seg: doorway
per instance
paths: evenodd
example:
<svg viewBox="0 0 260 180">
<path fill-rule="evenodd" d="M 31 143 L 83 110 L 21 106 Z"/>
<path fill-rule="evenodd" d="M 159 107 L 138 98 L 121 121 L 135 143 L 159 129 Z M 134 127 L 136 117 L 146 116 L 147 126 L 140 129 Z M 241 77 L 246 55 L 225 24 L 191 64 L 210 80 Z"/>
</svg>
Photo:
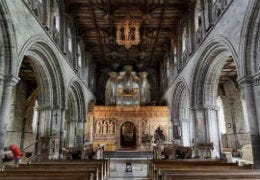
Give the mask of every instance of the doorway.
<svg viewBox="0 0 260 180">
<path fill-rule="evenodd" d="M 120 135 L 121 139 L 120 137 L 121 147 L 124 148 L 135 148 L 136 146 L 136 130 L 134 124 L 130 122 L 125 122 L 121 127 Z"/>
</svg>

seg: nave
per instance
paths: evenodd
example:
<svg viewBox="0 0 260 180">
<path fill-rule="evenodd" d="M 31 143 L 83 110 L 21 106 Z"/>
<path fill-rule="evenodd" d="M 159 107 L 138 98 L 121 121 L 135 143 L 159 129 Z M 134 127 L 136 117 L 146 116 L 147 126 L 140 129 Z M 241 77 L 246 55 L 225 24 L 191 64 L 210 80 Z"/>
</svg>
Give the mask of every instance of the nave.
<svg viewBox="0 0 260 180">
<path fill-rule="evenodd" d="M 222 160 L 215 160 L 211 159 L 203 160 L 198 159 L 182 160 L 157 160 L 138 152 L 121 152 L 120 157 L 107 157 L 107 159 L 101 160 L 52 160 L 36 162 L 29 164 L 21 164 L 17 167 L 10 164 L 5 166 L 3 171 L 0 174 L 1 179 L 6 180 L 26 179 L 27 180 L 39 179 L 44 180 L 50 179 L 55 180 L 119 180 L 166 180 L 179 180 L 183 179 L 192 180 L 196 179 L 200 180 L 235 179 L 240 179 L 244 180 L 253 179 L 260 179 L 260 171 L 252 169 L 252 165 L 248 165 L 240 166 L 236 163 L 227 163 Z"/>
<path fill-rule="evenodd" d="M 56 179 L 134 179 L 259 179 L 260 159 L 260 32 L 260 0 L 0 0 L 0 166 L 2 170 L 0 177 L 8 179 Z M 7 150 L 13 144 L 22 150 L 22 157 L 16 157 Z M 7 153 L 17 164 L 13 167 L 13 162 L 5 162 Z"/>
</svg>

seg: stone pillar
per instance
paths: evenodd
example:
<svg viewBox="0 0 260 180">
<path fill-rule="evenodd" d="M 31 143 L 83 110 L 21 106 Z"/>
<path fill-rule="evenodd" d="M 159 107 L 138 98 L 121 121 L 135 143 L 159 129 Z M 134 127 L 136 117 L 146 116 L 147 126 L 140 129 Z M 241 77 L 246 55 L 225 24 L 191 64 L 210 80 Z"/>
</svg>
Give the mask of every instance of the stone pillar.
<svg viewBox="0 0 260 180">
<path fill-rule="evenodd" d="M 83 139 L 84 141 L 83 136 L 84 131 L 83 133 L 83 131 L 84 127 L 83 129 L 84 122 L 82 121 L 81 121 L 77 122 L 77 124 L 76 137 L 75 141 L 76 139 L 76 146 L 82 145 L 83 143 Z"/>
<path fill-rule="evenodd" d="M 2 108 L 2 103 L 4 88 L 4 77 L 0 72 L 0 110 L 2 109 L 1 106 Z"/>
<path fill-rule="evenodd" d="M 65 124 L 65 108 L 61 108 L 61 115 L 60 128 L 60 132 L 59 134 L 60 138 L 59 142 L 60 140 L 59 145 L 59 158 L 62 159 L 63 159 L 63 150 L 62 150 L 65 144 L 65 134 L 64 130 L 65 132 L 65 126 L 64 128 Z"/>
<path fill-rule="evenodd" d="M 39 107 L 35 108 L 35 112 L 36 110 L 38 114 L 37 124 L 36 131 L 36 139 L 37 143 L 35 145 L 35 153 L 36 155 L 40 155 L 40 148 L 39 143 L 41 135 L 41 129 L 40 131 L 41 126 L 41 122 L 42 123 L 40 118 L 41 116 L 41 107 L 37 106 Z"/>
<path fill-rule="evenodd" d="M 197 143 L 201 143 L 208 142 L 209 138 L 207 130 L 207 121 L 205 115 L 205 109 L 203 108 L 197 108 L 192 110 L 193 113 L 195 125 L 195 142 Z"/>
<path fill-rule="evenodd" d="M 12 93 L 13 89 L 18 82 L 19 81 L 18 77 L 12 76 L 7 76 L 2 83 L 3 84 L 0 88 L 2 88 L 1 92 L 2 94 L 1 106 L 0 113 L 0 157 L 2 157 L 4 147 L 5 143 L 6 134 L 7 122 L 9 118 L 10 109 L 12 98 Z M 0 158 L 0 167 L 2 164 L 2 158 Z"/>
<path fill-rule="evenodd" d="M 212 158 L 219 158 L 220 156 L 220 134 L 218 120 L 218 114 L 217 107 L 206 108 L 206 118 L 208 123 L 207 123 L 208 125 L 207 130 L 208 128 L 209 141 L 207 142 L 213 142 L 214 149 L 213 150 Z"/>
<path fill-rule="evenodd" d="M 192 109 L 192 114 L 193 114 L 195 135 L 194 146 L 194 155 L 195 157 L 199 157 L 199 151 L 197 147 L 197 144 L 200 143 L 204 143 L 209 142 L 209 136 L 207 130 L 207 121 L 205 115 L 205 109 L 201 107 L 202 108 L 198 108 Z"/>
<path fill-rule="evenodd" d="M 83 145 L 85 143 L 87 135 L 87 131 L 86 128 L 87 130 L 86 126 L 87 122 L 84 118 L 83 123 Z"/>
<path fill-rule="evenodd" d="M 74 139 L 76 135 L 75 133 L 76 125 L 76 121 L 74 120 L 72 120 L 68 122 L 69 127 L 68 130 L 69 128 L 68 132 L 69 131 L 67 135 L 68 137 L 67 136 L 68 140 L 68 146 L 71 147 L 75 146 L 74 142 L 75 143 Z"/>
<path fill-rule="evenodd" d="M 40 148 L 40 160 L 54 159 L 58 159 L 59 157 L 59 136 L 51 135 L 49 136 L 41 137 L 40 140 L 39 144 Z"/>
<path fill-rule="evenodd" d="M 242 95 L 242 99 L 243 103 L 245 120 L 248 121 L 250 130 L 250 134 L 251 138 L 252 149 L 254 161 L 254 167 L 256 168 L 260 168 L 260 137 L 259 124 L 257 118 L 257 110 L 254 94 L 254 92 L 251 81 L 250 81 L 246 79 L 241 81 L 240 82 L 241 91 Z"/>
</svg>

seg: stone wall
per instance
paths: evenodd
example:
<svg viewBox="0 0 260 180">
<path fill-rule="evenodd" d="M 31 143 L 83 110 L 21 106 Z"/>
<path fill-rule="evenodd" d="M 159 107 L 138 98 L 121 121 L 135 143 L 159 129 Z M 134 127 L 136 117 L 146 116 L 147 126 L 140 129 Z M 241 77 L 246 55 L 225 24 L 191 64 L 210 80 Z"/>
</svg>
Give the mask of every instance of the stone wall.
<svg viewBox="0 0 260 180">
<path fill-rule="evenodd" d="M 250 139 L 248 123 L 244 121 L 244 116 L 242 106 L 241 96 L 241 92 L 235 85 L 233 81 L 228 81 L 223 85 L 225 94 L 222 94 L 221 97 L 223 103 L 224 115 L 227 133 L 226 132 L 227 140 L 227 147 L 231 147 L 234 149 L 238 148 L 239 149 L 243 146 L 251 143 Z"/>
</svg>

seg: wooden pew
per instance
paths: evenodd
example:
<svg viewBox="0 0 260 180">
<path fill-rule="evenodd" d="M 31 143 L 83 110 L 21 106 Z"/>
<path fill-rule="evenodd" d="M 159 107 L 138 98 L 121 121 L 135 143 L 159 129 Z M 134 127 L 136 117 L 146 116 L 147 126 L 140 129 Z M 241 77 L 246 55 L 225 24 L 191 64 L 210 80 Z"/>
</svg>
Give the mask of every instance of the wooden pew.
<svg viewBox="0 0 260 180">
<path fill-rule="evenodd" d="M 238 170 L 234 171 L 218 171 L 202 172 L 204 171 L 196 172 L 191 171 L 187 172 L 188 171 L 182 172 L 163 172 L 163 173 L 160 178 L 162 180 L 184 180 L 182 179 L 189 180 L 199 179 L 208 180 L 225 179 L 240 180 L 238 179 L 245 180 L 249 180 L 249 179 L 253 180 L 258 180 L 260 179 L 260 175 L 259 171 L 247 170 Z"/>
<path fill-rule="evenodd" d="M 39 177 L 43 179 L 57 179 L 55 178 L 62 179 L 69 179 L 90 180 L 94 180 L 94 178 L 95 178 L 93 173 L 89 171 L 5 171 L 0 173 L 0 179 L 17 179 L 17 180 L 22 178 L 27 179 L 38 179 Z"/>
<path fill-rule="evenodd" d="M 54 177 L 58 179 L 62 179 L 62 177 L 69 179 L 69 178 L 74 179 L 84 179 L 103 180 L 107 179 L 108 166 L 107 165 L 107 160 L 81 160 L 77 161 L 69 160 L 50 160 L 27 165 L 29 164 L 22 164 L 18 167 L 6 167 L 4 172 L 0 174 L 0 179 L 7 179 L 21 177 L 25 179 L 26 177 L 30 179 L 35 179 L 36 174 L 43 179 L 51 179 Z"/>
<path fill-rule="evenodd" d="M 228 172 L 235 171 L 247 173 L 250 173 L 252 168 L 251 166 L 239 166 L 238 167 L 236 163 L 230 163 L 228 164 L 223 161 L 215 160 L 152 160 L 150 161 L 149 172 L 150 178 L 155 180 L 160 179 L 162 179 L 162 177 L 169 177 L 169 174 L 173 175 L 171 174 L 177 173 L 179 177 L 183 174 L 182 178 L 189 173 L 196 172 L 194 173 L 199 173 L 212 172 L 212 176 L 215 172 Z"/>
</svg>

